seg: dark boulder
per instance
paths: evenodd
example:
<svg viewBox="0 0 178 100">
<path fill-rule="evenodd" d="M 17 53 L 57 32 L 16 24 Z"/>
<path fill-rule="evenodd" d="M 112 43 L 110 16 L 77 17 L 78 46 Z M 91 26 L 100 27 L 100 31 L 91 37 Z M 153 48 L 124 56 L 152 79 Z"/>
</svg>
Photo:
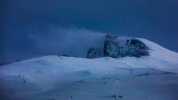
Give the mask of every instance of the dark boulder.
<svg viewBox="0 0 178 100">
<path fill-rule="evenodd" d="M 87 56 L 87 58 L 95 58 L 96 57 L 96 53 L 97 53 L 95 49 L 94 48 L 90 48 L 88 51 Z"/>
<path fill-rule="evenodd" d="M 103 57 L 103 48 L 89 48 L 87 55 L 87 58 L 96 58 Z"/>
</svg>

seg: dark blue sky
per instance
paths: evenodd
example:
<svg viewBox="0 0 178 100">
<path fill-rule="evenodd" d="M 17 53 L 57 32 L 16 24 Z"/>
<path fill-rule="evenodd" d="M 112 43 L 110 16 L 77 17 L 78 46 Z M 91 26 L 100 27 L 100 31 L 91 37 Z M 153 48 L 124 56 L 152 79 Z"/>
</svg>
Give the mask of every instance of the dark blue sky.
<svg viewBox="0 0 178 100">
<path fill-rule="evenodd" d="M 32 39 L 38 39 L 39 37 L 40 42 L 45 43 L 50 39 L 45 37 L 50 37 L 51 40 L 57 36 L 58 36 L 60 40 L 60 32 L 55 34 L 50 32 L 53 27 L 65 28 L 69 28 L 74 27 L 80 29 L 85 29 L 89 30 L 98 31 L 111 34 L 117 34 L 121 36 L 127 36 L 142 37 L 158 43 L 163 46 L 174 51 L 178 52 L 178 0 L 1 0 L 0 25 L 0 42 L 1 46 L 0 53 L 0 62 L 11 60 L 31 57 L 48 54 L 53 54 L 54 51 L 50 49 L 44 52 L 39 52 L 42 50 L 38 50 L 39 45 L 35 45 L 38 44 Z M 55 48 L 56 44 L 52 47 Z"/>
</svg>

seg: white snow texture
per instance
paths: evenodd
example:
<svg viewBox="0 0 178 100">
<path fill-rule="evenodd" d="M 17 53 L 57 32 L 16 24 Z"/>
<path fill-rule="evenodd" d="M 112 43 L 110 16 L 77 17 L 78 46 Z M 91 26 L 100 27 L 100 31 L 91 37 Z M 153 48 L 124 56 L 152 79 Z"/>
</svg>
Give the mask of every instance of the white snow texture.
<svg viewBox="0 0 178 100">
<path fill-rule="evenodd" d="M 94 59 L 90 59 L 73 57 L 68 57 L 51 55 L 13 63 L 8 65 L 0 66 L 0 100 L 178 100 L 178 54 L 175 52 L 166 49 L 157 44 L 152 42 L 145 39 L 137 38 L 144 43 L 150 48 L 149 51 L 150 54 L 151 55 L 139 58 L 133 57 L 123 57 L 117 59 L 108 57 L 103 57 Z"/>
</svg>

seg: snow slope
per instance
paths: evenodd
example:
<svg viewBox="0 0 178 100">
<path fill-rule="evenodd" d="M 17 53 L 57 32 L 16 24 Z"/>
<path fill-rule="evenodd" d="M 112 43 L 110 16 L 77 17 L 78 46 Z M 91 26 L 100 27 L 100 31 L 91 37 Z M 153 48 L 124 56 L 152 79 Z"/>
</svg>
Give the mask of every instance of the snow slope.
<svg viewBox="0 0 178 100">
<path fill-rule="evenodd" d="M 14 63 L 0 67 L 0 100 L 178 100 L 178 64 L 177 60 L 178 58 L 178 54 L 172 51 L 170 51 L 150 41 L 143 39 L 137 38 L 146 44 L 150 48 L 149 52 L 151 56 L 140 57 L 142 58 L 130 57 L 125 57 L 117 59 L 106 57 L 94 59 L 77 58 L 73 57 L 53 56 L 47 56 Z"/>
</svg>

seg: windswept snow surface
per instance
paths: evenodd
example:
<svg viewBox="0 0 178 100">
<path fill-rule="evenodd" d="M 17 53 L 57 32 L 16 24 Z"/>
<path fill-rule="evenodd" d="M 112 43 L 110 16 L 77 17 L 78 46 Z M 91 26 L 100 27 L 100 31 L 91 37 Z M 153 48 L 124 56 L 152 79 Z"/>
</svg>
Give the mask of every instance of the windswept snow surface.
<svg viewBox="0 0 178 100">
<path fill-rule="evenodd" d="M 144 39 L 139 39 L 142 41 L 150 48 L 150 56 L 140 57 L 142 58 L 130 57 L 126 57 L 117 59 L 106 57 L 95 59 L 90 59 L 70 57 L 56 56 L 47 56 L 24 61 L 14 63 L 0 67 L 0 100 L 178 100 L 178 54 L 172 51 L 170 51 L 154 43 Z"/>
</svg>

